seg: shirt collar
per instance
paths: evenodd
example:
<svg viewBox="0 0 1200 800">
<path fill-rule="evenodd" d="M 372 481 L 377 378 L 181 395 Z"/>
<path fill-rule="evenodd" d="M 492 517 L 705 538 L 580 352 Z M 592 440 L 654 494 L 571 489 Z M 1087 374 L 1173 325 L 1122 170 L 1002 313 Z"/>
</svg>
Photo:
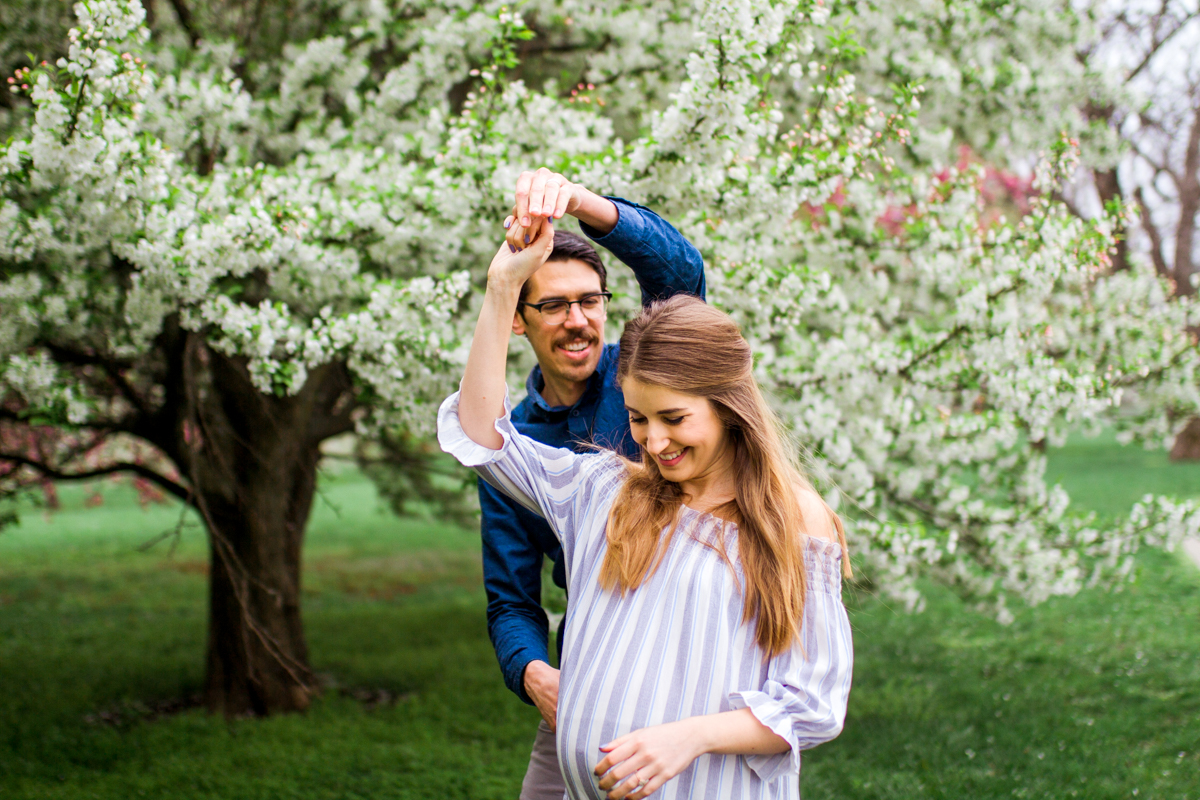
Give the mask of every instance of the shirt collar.
<svg viewBox="0 0 1200 800">
<path fill-rule="evenodd" d="M 543 397 L 540 390 L 544 383 L 540 364 L 534 366 L 527 378 L 526 387 L 528 396 L 532 401 L 536 408 L 544 412 L 561 412 L 566 410 L 583 408 L 594 402 L 599 395 L 604 381 L 608 379 L 609 355 L 606 347 L 597 368 L 589 378 L 588 385 L 580 399 L 572 406 L 550 406 Z"/>
</svg>

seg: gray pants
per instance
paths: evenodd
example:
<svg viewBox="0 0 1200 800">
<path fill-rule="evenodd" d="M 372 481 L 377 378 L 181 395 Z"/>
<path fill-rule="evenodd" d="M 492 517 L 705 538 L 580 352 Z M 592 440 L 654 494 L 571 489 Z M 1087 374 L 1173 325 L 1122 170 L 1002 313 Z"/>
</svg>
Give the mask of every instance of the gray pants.
<svg viewBox="0 0 1200 800">
<path fill-rule="evenodd" d="M 564 800 L 566 790 L 559 766 L 557 755 L 555 735 L 544 720 L 540 720 L 538 726 L 528 768 L 521 789 L 520 800 Z"/>
</svg>

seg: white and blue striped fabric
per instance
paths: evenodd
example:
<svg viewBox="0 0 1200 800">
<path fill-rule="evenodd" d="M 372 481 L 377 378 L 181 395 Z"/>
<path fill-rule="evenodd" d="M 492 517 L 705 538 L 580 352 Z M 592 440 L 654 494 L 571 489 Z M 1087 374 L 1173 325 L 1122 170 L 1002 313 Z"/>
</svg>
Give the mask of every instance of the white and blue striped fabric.
<svg viewBox="0 0 1200 800">
<path fill-rule="evenodd" d="M 800 752 L 835 738 L 843 727 L 851 681 L 853 654 L 849 622 L 841 600 L 840 547 L 825 540 L 804 538 L 808 588 L 801 638 L 788 652 L 769 659 L 755 641 L 753 624 L 743 623 L 736 527 L 684 506 L 677 531 L 657 571 L 637 589 L 623 596 L 600 588 L 597 580 L 607 545 L 605 531 L 608 512 L 626 474 L 623 465 L 612 453 L 580 454 L 544 445 L 517 432 L 507 414 L 495 424 L 505 441 L 502 450 L 490 450 L 471 441 L 459 426 L 457 393 L 446 400 L 439 411 L 438 432 L 441 447 L 501 491 L 546 518 L 562 542 L 565 551 L 570 602 L 565 632 L 557 724 L 557 746 L 569 799 L 603 799 L 592 770 L 603 756 L 598 747 L 631 731 L 679 719 L 749 707 L 759 721 L 790 743 L 790 752 L 768 756 L 703 755 L 655 794 L 664 800 L 713 797 L 722 800 L 799 797 Z M 713 547 L 722 536 L 733 570 Z"/>
</svg>

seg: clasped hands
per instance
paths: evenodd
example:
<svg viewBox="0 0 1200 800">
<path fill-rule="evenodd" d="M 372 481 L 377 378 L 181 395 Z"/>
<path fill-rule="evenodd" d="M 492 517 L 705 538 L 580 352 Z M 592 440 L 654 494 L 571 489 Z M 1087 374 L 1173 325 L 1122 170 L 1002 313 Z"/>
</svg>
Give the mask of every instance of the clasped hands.
<svg viewBox="0 0 1200 800">
<path fill-rule="evenodd" d="M 507 232 L 505 241 L 493 259 L 488 272 L 489 285 L 509 290 L 522 284 L 545 262 L 553 248 L 553 221 L 577 210 L 587 189 L 546 168 L 541 168 L 534 172 L 524 171 L 517 180 L 514 207 L 504 223 Z"/>
<path fill-rule="evenodd" d="M 565 214 L 572 214 L 577 211 L 587 190 L 580 185 L 569 181 L 565 176 L 543 167 L 534 172 L 525 171 L 519 176 L 516 186 L 514 207 L 504 222 L 504 227 L 507 231 L 506 241 L 513 252 L 519 251 L 536 241 L 544 225 L 560 218 Z"/>
<path fill-rule="evenodd" d="M 517 180 L 514 206 L 503 224 L 507 232 L 505 242 L 494 257 L 488 273 L 489 285 L 511 290 L 515 286 L 519 287 L 545 262 L 553 248 L 553 220 L 559 219 L 565 214 L 574 214 L 589 193 L 586 188 L 570 181 L 563 175 L 543 167 L 535 171 L 523 171 Z"/>
</svg>

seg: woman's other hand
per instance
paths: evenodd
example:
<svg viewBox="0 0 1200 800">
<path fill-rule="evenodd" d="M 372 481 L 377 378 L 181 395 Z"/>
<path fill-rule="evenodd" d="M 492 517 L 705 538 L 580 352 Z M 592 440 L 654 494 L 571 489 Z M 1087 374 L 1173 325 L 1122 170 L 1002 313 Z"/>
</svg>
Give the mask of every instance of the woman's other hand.
<svg viewBox="0 0 1200 800">
<path fill-rule="evenodd" d="M 488 287 L 499 291 L 516 290 L 546 261 L 553 249 L 554 227 L 548 223 L 542 226 L 536 239 L 532 240 L 524 249 L 520 249 L 506 240 L 493 258 L 488 270 Z"/>
<path fill-rule="evenodd" d="M 748 707 L 737 710 L 693 717 L 678 721 L 649 727 L 630 733 L 602 746 L 600 750 L 607 754 L 595 768 L 595 774 L 601 777 L 599 784 L 611 800 L 642 800 L 684 770 L 698 757 L 705 754 L 774 754 L 788 751 L 791 745 L 760 722 Z"/>
<path fill-rule="evenodd" d="M 600 750 L 607 754 L 595 768 L 594 773 L 600 778 L 599 787 L 607 792 L 610 800 L 640 800 L 649 796 L 685 769 L 700 755 L 707 751 L 702 741 L 702 726 L 697 724 L 702 716 L 654 726 L 634 731 L 602 746 Z"/>
</svg>

